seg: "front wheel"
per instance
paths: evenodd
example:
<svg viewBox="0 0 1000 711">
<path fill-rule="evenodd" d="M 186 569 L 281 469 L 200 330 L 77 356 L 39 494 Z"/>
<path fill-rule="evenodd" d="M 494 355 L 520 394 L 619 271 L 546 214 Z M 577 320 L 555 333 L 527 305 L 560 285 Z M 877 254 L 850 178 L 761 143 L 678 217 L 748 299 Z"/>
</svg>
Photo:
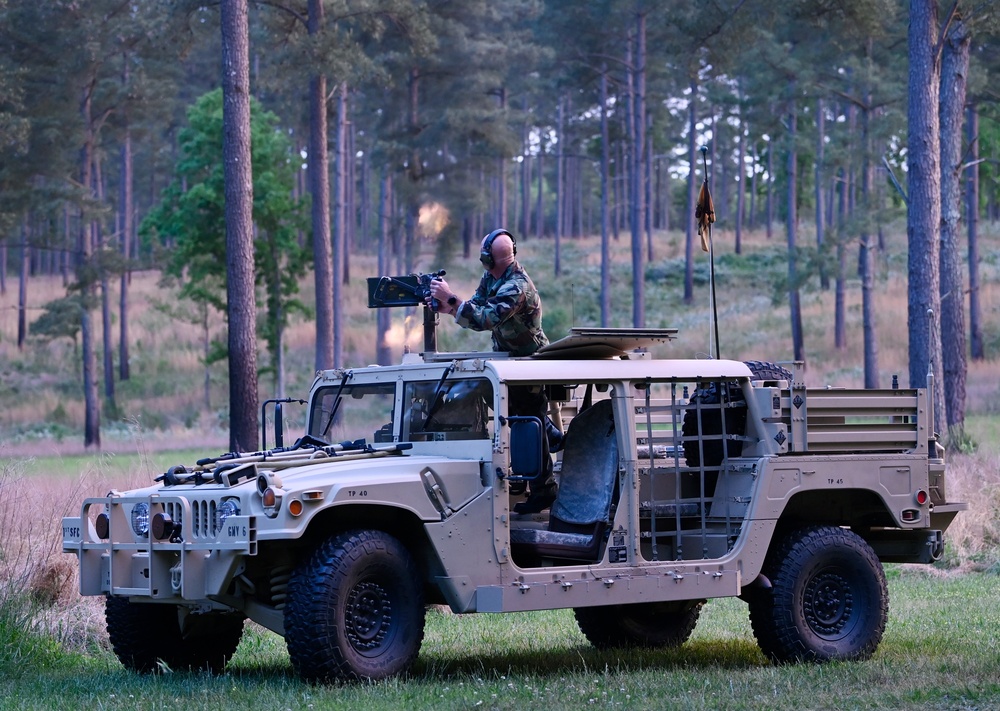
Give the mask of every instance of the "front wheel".
<svg viewBox="0 0 1000 711">
<path fill-rule="evenodd" d="M 378 530 L 356 530 L 335 535 L 324 542 L 295 571 L 290 582 L 290 592 L 284 615 L 286 643 L 293 666 L 302 678 L 311 682 L 378 680 L 404 673 L 416 659 L 423 639 L 425 611 L 419 570 L 408 550 L 393 536 Z"/>
<path fill-rule="evenodd" d="M 704 601 L 678 603 L 662 602 L 575 608 L 574 612 L 579 628 L 595 648 L 602 649 L 639 647 L 646 648 L 667 648 L 680 646 L 689 638 L 697 622 Z"/>
<path fill-rule="evenodd" d="M 238 614 L 215 612 L 195 615 L 185 614 L 186 610 L 172 604 L 132 603 L 127 598 L 108 596 L 106 600 L 105 614 L 109 638 L 116 656 L 127 669 L 143 673 L 151 673 L 170 669 L 205 670 L 215 673 L 221 672 L 235 651 L 243 634 L 245 618 Z"/>
<path fill-rule="evenodd" d="M 888 594 L 883 568 L 872 548 L 860 536 L 846 529 L 830 526 L 817 526 L 798 530 L 787 536 L 769 556 L 763 573 L 770 579 L 773 588 L 755 593 L 749 600 L 751 625 L 760 648 L 771 660 L 779 663 L 797 661 L 865 660 L 873 655 L 884 633 L 888 612 Z"/>
</svg>

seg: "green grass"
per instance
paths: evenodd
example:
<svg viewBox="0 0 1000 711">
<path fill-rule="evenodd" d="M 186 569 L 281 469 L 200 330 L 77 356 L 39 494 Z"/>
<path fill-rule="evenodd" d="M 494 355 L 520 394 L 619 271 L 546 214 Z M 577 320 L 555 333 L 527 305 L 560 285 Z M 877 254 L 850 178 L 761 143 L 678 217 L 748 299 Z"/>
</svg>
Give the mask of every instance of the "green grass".
<svg viewBox="0 0 1000 711">
<path fill-rule="evenodd" d="M 126 477 L 147 478 L 149 483 L 172 465 L 181 464 L 192 464 L 197 460 L 207 456 L 216 456 L 223 453 L 221 449 L 217 451 L 203 447 L 154 452 L 138 452 L 127 454 L 93 453 L 43 457 L 16 457 L 20 472 L 26 476 L 45 476 L 57 478 L 75 478 L 86 472 L 99 472 L 102 479 L 117 480 Z"/>
<path fill-rule="evenodd" d="M 309 686 L 295 679 L 281 638 L 251 625 L 226 673 L 217 677 L 185 672 L 143 677 L 124 671 L 109 651 L 37 653 L 26 659 L 30 674 L 9 654 L 0 658 L 0 708 L 51 709 L 109 708 L 124 709 L 227 709 L 231 708 L 304 709 L 461 709 L 588 708 L 768 709 L 995 708 L 1000 704 L 1000 642 L 1000 578 L 981 574 L 940 578 L 909 568 L 889 566 L 891 615 L 883 642 L 872 660 L 860 663 L 773 666 L 759 653 L 751 633 L 745 605 L 737 600 L 710 601 L 691 640 L 679 650 L 599 652 L 587 644 L 568 611 L 498 615 L 457 616 L 430 610 L 422 653 L 410 678 L 350 686 Z"/>
</svg>

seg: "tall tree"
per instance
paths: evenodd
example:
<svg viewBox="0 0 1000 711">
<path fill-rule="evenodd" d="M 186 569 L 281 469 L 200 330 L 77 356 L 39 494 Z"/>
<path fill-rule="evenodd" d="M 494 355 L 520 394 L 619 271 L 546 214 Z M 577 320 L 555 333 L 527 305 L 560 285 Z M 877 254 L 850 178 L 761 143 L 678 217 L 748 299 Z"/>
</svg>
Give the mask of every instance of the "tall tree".
<svg viewBox="0 0 1000 711">
<path fill-rule="evenodd" d="M 971 32 L 961 17 L 956 15 L 943 37 L 939 118 L 941 134 L 941 164 L 940 315 L 946 421 L 950 441 L 961 442 L 964 438 L 967 364 L 961 223 L 961 181 L 963 168 L 962 131 L 970 58 Z"/>
<path fill-rule="evenodd" d="M 979 252 L 978 245 L 979 205 L 979 118 L 977 105 L 971 105 L 967 111 L 966 128 L 970 159 L 968 178 L 966 204 L 968 244 L 969 296 L 970 355 L 973 360 L 981 360 L 985 358 L 980 302 Z"/>
<path fill-rule="evenodd" d="M 258 399 L 255 324 L 256 314 L 252 217 L 253 193 L 251 160 L 248 0 L 221 0 L 223 115 L 223 156 L 225 197 L 227 297 L 230 410 L 230 447 L 232 451 L 250 451 L 256 449 L 258 441 L 257 422 Z"/>
<path fill-rule="evenodd" d="M 310 119 L 309 124 L 309 176 L 312 201 L 312 231 L 316 300 L 316 343 L 315 366 L 317 370 L 332 368 L 334 363 L 334 314 L 333 288 L 334 279 L 330 219 L 330 191 L 327 116 L 327 76 L 321 67 L 310 76 L 309 85 Z M 308 12 L 307 31 L 312 38 L 317 36 L 324 30 L 324 0 L 308 0 Z"/>
<path fill-rule="evenodd" d="M 940 65 L 937 47 L 939 28 L 937 0 L 911 0 L 908 37 L 909 75 L 907 152 L 908 177 L 907 227 L 908 245 L 908 313 L 909 387 L 925 387 L 929 372 L 934 375 L 934 425 L 936 431 L 943 431 L 944 418 L 940 336 L 936 326 L 940 317 L 939 229 L 941 220 L 939 95 L 940 85 Z"/>
<path fill-rule="evenodd" d="M 862 284 L 862 326 L 864 337 L 864 378 L 866 387 L 876 389 L 879 385 L 878 347 L 875 300 L 876 294 L 874 255 L 876 246 L 872 235 L 873 223 L 869 217 L 875 213 L 874 204 L 874 167 L 871 119 L 873 112 L 871 108 L 872 96 L 869 88 L 866 93 L 861 112 L 862 133 L 861 142 L 863 149 L 861 175 L 861 208 L 863 215 L 861 233 L 859 237 L 859 273 Z"/>
<path fill-rule="evenodd" d="M 645 327 L 645 274 L 642 232 L 645 222 L 645 164 L 646 88 L 646 13 L 641 0 L 637 0 L 635 10 L 635 66 L 632 74 L 634 82 L 634 114 L 631 129 L 632 135 L 631 196 L 631 237 L 633 284 L 633 307 L 632 326 L 638 328 Z"/>
</svg>

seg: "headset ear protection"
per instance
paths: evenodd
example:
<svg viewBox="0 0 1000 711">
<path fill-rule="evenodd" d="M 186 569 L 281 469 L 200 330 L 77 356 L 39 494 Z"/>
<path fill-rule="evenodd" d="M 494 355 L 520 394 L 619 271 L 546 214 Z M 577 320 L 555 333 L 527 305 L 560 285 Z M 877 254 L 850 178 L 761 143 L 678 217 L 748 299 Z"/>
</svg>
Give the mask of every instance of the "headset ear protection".
<svg viewBox="0 0 1000 711">
<path fill-rule="evenodd" d="M 513 247 L 513 254 L 515 257 L 517 253 L 515 237 L 508 231 L 502 228 L 495 230 L 488 234 L 482 246 L 480 256 L 480 261 L 489 271 L 495 267 L 495 260 L 492 254 L 492 247 L 495 239 L 501 235 L 506 235 L 510 237 Z"/>
</svg>

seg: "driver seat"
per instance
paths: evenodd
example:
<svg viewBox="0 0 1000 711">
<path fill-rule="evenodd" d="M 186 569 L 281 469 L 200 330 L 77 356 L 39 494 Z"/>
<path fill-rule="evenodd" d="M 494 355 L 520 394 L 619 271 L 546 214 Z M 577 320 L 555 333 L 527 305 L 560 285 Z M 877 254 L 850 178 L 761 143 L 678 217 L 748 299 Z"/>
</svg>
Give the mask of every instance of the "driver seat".
<svg viewBox="0 0 1000 711">
<path fill-rule="evenodd" d="M 579 414 L 571 422 L 566 434 L 558 493 L 551 507 L 547 528 L 516 528 L 511 530 L 512 551 L 518 559 L 549 558 L 594 562 L 599 557 L 614 500 L 618 493 L 618 449 L 611 399 L 599 401 Z"/>
</svg>

